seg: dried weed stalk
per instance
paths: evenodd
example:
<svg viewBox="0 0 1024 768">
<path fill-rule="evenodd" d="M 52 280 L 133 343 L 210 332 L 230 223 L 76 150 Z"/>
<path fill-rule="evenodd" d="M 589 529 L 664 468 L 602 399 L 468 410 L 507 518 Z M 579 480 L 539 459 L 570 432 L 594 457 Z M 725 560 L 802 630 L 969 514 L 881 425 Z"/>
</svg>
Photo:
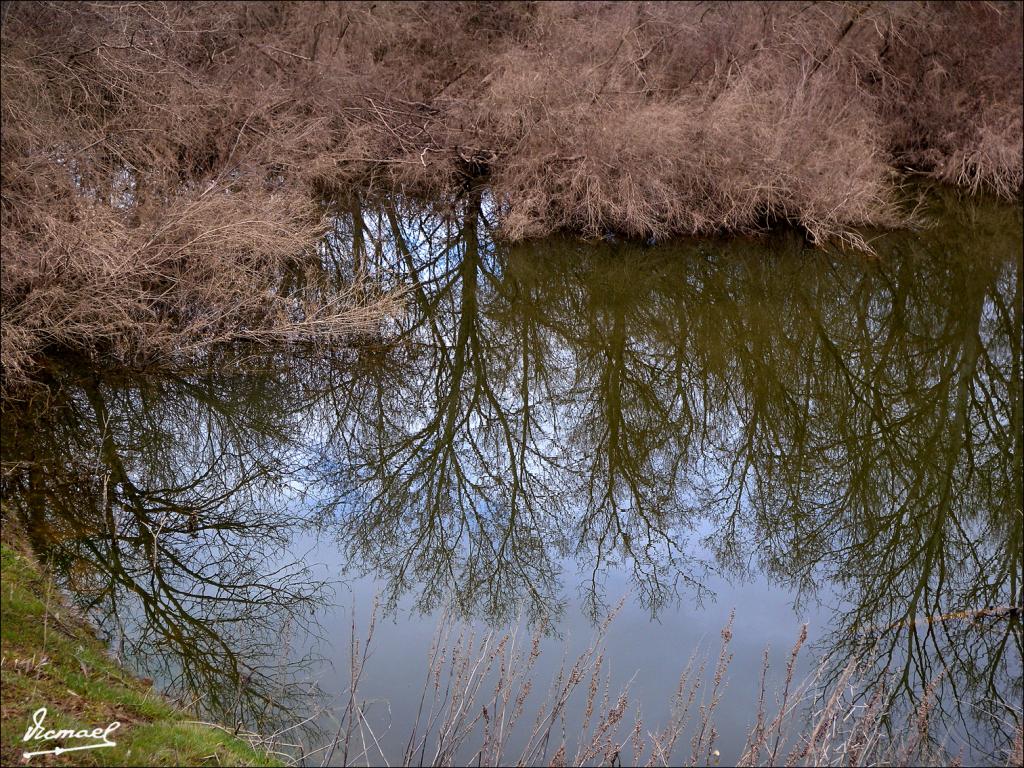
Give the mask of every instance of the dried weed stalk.
<svg viewBox="0 0 1024 768">
<path fill-rule="evenodd" d="M 547 688 L 535 685 L 544 627 L 523 638 L 521 625 L 507 631 L 475 630 L 444 617 L 429 651 L 417 716 L 397 764 L 404 766 L 434 765 L 585 766 L 592 765 L 677 766 L 716 765 L 719 760 L 715 714 L 728 679 L 733 618 L 726 624 L 710 687 L 704 684 L 707 659 L 696 649 L 686 663 L 662 728 L 647 729 L 638 707 L 631 711 L 628 685 L 614 693 L 604 641 L 617 609 L 598 629 L 590 645 L 571 662 L 565 658 Z M 863 668 L 853 659 L 825 684 L 827 661 L 820 662 L 807 677 L 796 680 L 797 659 L 808 637 L 805 625 L 791 651 L 774 715 L 766 712 L 764 699 L 769 656 L 765 651 L 758 713 L 737 765 L 805 766 L 948 765 L 954 760 L 931 734 L 930 723 L 939 679 L 927 687 L 903 728 L 892 722 L 896 714 L 884 676 L 865 696 Z M 394 756 L 382 747 L 391 724 L 370 723 L 359 700 L 358 686 L 369 654 L 369 642 L 360 645 L 353 634 L 352 688 L 334 741 L 325 748 L 331 756 L 343 755 L 342 765 L 394 764 Z M 1007 756 L 1010 765 L 1019 763 L 1020 731 Z M 691 734 L 688 751 L 678 742 L 685 733 Z"/>
</svg>

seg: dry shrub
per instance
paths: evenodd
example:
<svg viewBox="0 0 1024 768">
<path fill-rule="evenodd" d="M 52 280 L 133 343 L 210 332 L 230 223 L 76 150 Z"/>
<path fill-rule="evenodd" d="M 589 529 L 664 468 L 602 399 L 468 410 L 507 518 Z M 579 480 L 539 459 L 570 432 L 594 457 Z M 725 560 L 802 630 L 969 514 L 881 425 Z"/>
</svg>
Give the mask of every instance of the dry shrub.
<svg viewBox="0 0 1024 768">
<path fill-rule="evenodd" d="M 1024 91 L 1022 5 L 1018 2 L 996 3 L 932 3 L 913 16 L 912 22 L 895 26 L 888 38 L 885 77 L 880 79 L 879 102 L 888 142 L 897 162 L 926 171 L 940 179 L 975 190 L 986 189 L 1008 198 L 1019 193 L 1024 177 L 1022 162 L 1022 95 Z"/>
<path fill-rule="evenodd" d="M 494 190 L 508 205 L 503 229 L 511 239 L 541 235 L 553 227 L 597 236 L 611 228 L 632 237 L 665 237 L 673 234 L 751 230 L 776 219 L 800 224 L 815 241 L 850 235 L 849 223 L 888 225 L 898 224 L 886 165 L 873 139 L 870 121 L 829 93 L 803 82 L 759 84 L 749 77 L 742 77 L 715 100 L 667 105 L 657 103 L 616 113 L 610 128 L 601 121 L 583 122 L 569 135 L 559 135 L 554 125 L 548 140 L 561 146 L 556 157 L 528 153 L 495 175 Z M 572 153 L 582 146 L 584 154 Z"/>
<path fill-rule="evenodd" d="M 231 8 L 211 6 L 195 9 L 160 6 L 113 7 L 39 4 L 4 8 L 3 47 L 2 356 L 5 391 L 27 382 L 40 355 L 56 350 L 73 350 L 116 363 L 172 362 L 216 343 L 234 341 L 332 340 L 373 331 L 392 303 L 356 286 L 326 291 L 317 285 L 317 246 L 327 226 L 307 187 L 290 179 L 287 163 L 301 161 L 317 123 L 274 111 L 283 93 L 271 87 L 241 89 L 194 71 L 196 61 L 207 57 Z M 297 274 L 306 288 L 300 293 L 282 289 Z"/>
<path fill-rule="evenodd" d="M 597 235 L 612 229 L 631 236 L 660 237 L 680 233 L 749 230 L 779 219 L 800 224 L 814 241 L 843 237 L 863 246 L 853 226 L 897 224 L 901 217 L 894 205 L 893 165 L 908 162 L 899 153 L 898 105 L 907 95 L 890 59 L 917 49 L 907 30 L 929 29 L 939 47 L 959 35 L 957 14 L 940 7 L 887 4 L 750 4 L 598 6 L 549 5 L 538 11 L 539 42 L 507 53 L 487 77 L 479 114 L 467 122 L 502 135 L 489 146 L 496 154 L 492 184 L 506 204 L 505 233 L 512 239 L 563 229 Z M 1020 29 L 1019 5 L 995 10 L 972 7 L 975 17 L 1000 12 L 1001 26 L 977 34 L 989 36 L 1003 54 L 1001 79 L 986 76 L 988 100 L 947 104 L 945 117 L 976 128 L 958 138 L 931 141 L 921 127 L 913 134 L 927 142 L 931 161 L 916 166 L 976 190 L 985 186 L 1008 196 L 1020 190 L 1021 125 L 1020 50 L 1012 48 Z M 564 45 L 566 39 L 587 39 L 587 47 Z M 987 57 L 980 46 L 969 53 L 978 60 Z M 941 82 L 935 95 L 954 96 Z"/>
<path fill-rule="evenodd" d="M 310 202 L 300 197 L 236 190 L 230 195 L 214 188 L 192 196 L 178 195 L 140 226 L 130 227 L 114 207 L 73 200 L 81 203 L 71 215 L 61 215 L 41 208 L 32 224 L 32 238 L 14 229 L 5 240 L 5 249 L 24 255 L 7 263 L 4 270 L 5 334 L 12 332 L 12 356 L 4 364 L 14 367 L 35 353 L 53 347 L 74 349 L 128 362 L 175 355 L 213 343 L 241 339 L 290 338 L 315 325 L 318 333 L 345 334 L 372 331 L 377 316 L 371 308 L 359 312 L 346 302 L 342 311 L 322 312 L 277 291 L 293 254 L 301 254 L 322 232 Z"/>
<path fill-rule="evenodd" d="M 224 234 L 224 248 L 179 252 L 172 285 L 191 286 L 179 300 L 160 288 L 163 317 L 185 315 L 188 329 L 258 326 L 252 306 L 202 322 L 193 319 L 216 308 L 183 310 L 185 299 L 214 301 L 229 282 L 212 277 L 209 251 L 263 296 L 283 257 L 297 262 L 314 251 L 318 218 L 304 204 L 322 189 L 429 196 L 450 201 L 471 186 L 491 184 L 506 238 L 535 237 L 560 229 L 595 236 L 611 231 L 646 238 L 715 231 L 746 231 L 784 220 L 801 226 L 813 240 L 838 239 L 864 246 L 855 228 L 903 221 L 894 203 L 894 170 L 908 168 L 968 187 L 1014 197 L 1022 186 L 1022 16 L 1020 3 L 344 3 L 26 3 L 3 6 L 2 79 L 4 370 L 9 378 L 26 370 L 40 345 L 74 341 L 74 317 L 43 296 L 28 303 L 49 311 L 32 319 L 23 303 L 34 290 L 127 295 L 131 290 L 96 286 L 100 276 L 164 273 L 168 247 L 142 247 L 156 231 L 192 243 L 188 231 Z M 125 329 L 151 301 L 135 294 L 127 308 L 111 309 L 109 322 Z M 90 349 L 100 318 L 88 312 L 76 345 Z M 113 343 L 135 351 L 153 327 Z M 245 244 L 223 217 L 237 217 L 252 240 Z M 245 290 L 228 286 L 223 305 L 236 306 Z M 117 265 L 113 255 L 140 261 Z"/>
</svg>

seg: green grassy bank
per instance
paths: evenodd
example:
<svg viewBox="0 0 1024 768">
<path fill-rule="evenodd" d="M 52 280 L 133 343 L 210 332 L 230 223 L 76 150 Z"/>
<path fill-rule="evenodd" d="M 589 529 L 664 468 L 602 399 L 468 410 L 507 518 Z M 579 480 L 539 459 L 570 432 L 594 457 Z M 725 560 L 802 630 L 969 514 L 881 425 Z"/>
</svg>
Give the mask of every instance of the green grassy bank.
<svg viewBox="0 0 1024 768">
<path fill-rule="evenodd" d="M 0 706 L 0 765 L 279 765 L 228 732 L 190 722 L 190 715 L 172 706 L 148 684 L 114 664 L 88 624 L 70 610 L 30 552 L 5 535 L 2 547 L 2 662 Z M 96 743 L 95 738 L 24 742 L 24 737 L 38 708 L 46 707 L 45 729 L 103 729 L 116 720 L 122 724 L 108 736 L 117 746 L 24 758 L 25 750 L 39 751 Z"/>
</svg>

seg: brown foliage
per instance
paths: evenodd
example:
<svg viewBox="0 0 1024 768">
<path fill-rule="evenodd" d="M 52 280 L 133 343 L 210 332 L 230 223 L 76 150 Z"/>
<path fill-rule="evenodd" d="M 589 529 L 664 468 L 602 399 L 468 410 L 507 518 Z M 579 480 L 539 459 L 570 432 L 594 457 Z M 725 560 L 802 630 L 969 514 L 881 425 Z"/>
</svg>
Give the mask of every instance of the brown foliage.
<svg viewBox="0 0 1024 768">
<path fill-rule="evenodd" d="M 343 3 L 7 3 L 2 12 L 3 370 L 13 377 L 47 344 L 117 347 L 119 356 L 159 351 L 184 327 L 190 340 L 273 327 L 289 308 L 264 306 L 283 267 L 313 252 L 320 225 L 313 190 L 348 189 L 450 198 L 486 178 L 508 239 L 531 237 L 562 229 L 592 236 L 614 231 L 637 237 L 754 229 L 778 220 L 796 222 L 815 240 L 839 238 L 863 245 L 853 227 L 900 223 L 894 202 L 894 169 L 910 167 L 948 181 L 1012 196 L 1022 188 L 1022 4 L 756 3 Z M 334 314 L 346 326 L 366 327 L 372 318 L 362 309 Z"/>
<path fill-rule="evenodd" d="M 1021 19 L 1021 4 L 936 4 L 902 30 L 886 59 L 887 75 L 878 94 L 886 131 L 886 139 L 898 163 L 931 172 L 937 178 L 977 191 L 984 188 L 1008 198 L 1020 192 L 1024 177 L 1022 166 L 1022 120 L 1024 116 L 1021 53 L 1024 48 Z"/>
<path fill-rule="evenodd" d="M 40 353 L 66 348 L 118 362 L 171 361 L 220 341 L 330 339 L 372 331 L 391 303 L 353 289 L 317 290 L 317 245 L 326 230 L 322 215 L 303 183 L 291 183 L 276 162 L 282 142 L 303 143 L 288 131 L 311 129 L 292 115 L 265 131 L 234 115 L 271 115 L 280 93 L 254 89 L 244 96 L 228 82 L 191 74 L 209 32 L 190 36 L 173 26 L 186 21 L 178 8 L 32 5 L 3 8 L 3 190 L 2 355 L 5 387 L 24 383 Z M 207 8 L 204 21 L 213 29 L 230 22 L 223 11 Z M 284 292 L 282 287 L 299 275 L 305 290 Z M 265 137 L 243 142 L 248 127 Z"/>
</svg>

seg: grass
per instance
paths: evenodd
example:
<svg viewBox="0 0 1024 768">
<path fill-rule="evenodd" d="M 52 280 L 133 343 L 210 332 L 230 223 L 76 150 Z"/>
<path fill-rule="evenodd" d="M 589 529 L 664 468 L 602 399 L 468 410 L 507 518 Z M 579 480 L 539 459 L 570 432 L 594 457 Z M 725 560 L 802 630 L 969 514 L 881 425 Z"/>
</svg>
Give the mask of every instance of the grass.
<svg viewBox="0 0 1024 768">
<path fill-rule="evenodd" d="M 32 555 L 15 542 L 2 544 L 2 630 L 2 661 L 0 721 L 0 765 L 24 764 L 22 739 L 34 712 L 45 705 L 47 728 L 94 729 L 118 720 L 122 725 L 110 735 L 117 747 L 82 751 L 70 755 L 33 757 L 31 765 L 278 765 L 275 759 L 231 734 L 206 725 L 194 723 L 186 712 L 175 708 L 153 690 L 151 682 L 138 679 L 115 664 L 87 623 L 69 609 Z M 51 749 L 62 741 L 35 742 L 34 750 Z"/>
</svg>

